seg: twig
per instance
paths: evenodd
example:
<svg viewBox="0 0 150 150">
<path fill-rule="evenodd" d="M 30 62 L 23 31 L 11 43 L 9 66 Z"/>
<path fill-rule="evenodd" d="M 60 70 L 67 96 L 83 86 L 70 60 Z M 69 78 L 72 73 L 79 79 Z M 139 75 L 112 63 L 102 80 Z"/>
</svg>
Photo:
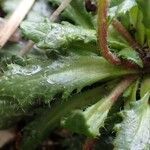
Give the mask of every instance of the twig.
<svg viewBox="0 0 150 150">
<path fill-rule="evenodd" d="M 13 129 L 10 129 L 6 130 L 1 130 L 0 133 L 0 148 L 2 148 L 5 144 L 9 143 L 9 142 L 14 140 L 16 136 L 15 130 Z"/>
<path fill-rule="evenodd" d="M 111 100 L 115 102 L 122 94 L 129 86 L 129 84 L 130 86 L 132 82 L 136 80 L 135 79 L 138 77 L 134 76 L 129 76 L 127 77 L 120 82 L 117 86 L 112 92 L 109 97 Z"/>
<path fill-rule="evenodd" d="M 50 19 L 52 22 L 56 21 L 56 20 L 63 10 L 69 5 L 72 0 L 63 0 L 61 4 L 59 6 L 50 17 Z"/>
<path fill-rule="evenodd" d="M 21 57 L 28 53 L 33 47 L 35 43 L 33 41 L 29 40 L 28 42 L 22 50 L 20 51 L 19 56 L 21 56 Z"/>
<path fill-rule="evenodd" d="M 9 41 L 14 42 L 18 42 L 21 38 L 21 34 L 18 28 L 11 36 L 9 39 Z M 2 18 L 0 18 L 0 30 L 5 26 L 6 22 L 6 20 Z"/>
<path fill-rule="evenodd" d="M 3 28 L 0 32 L 0 47 L 3 47 L 8 40 L 11 36 L 16 30 L 26 15 L 32 6 L 34 4 L 35 0 L 22 0 L 18 7 L 14 12 L 7 22 Z"/>
<path fill-rule="evenodd" d="M 108 30 L 107 17 L 108 1 L 109 0 L 99 0 L 98 13 L 98 40 L 99 46 L 100 46 L 103 57 L 107 59 L 110 63 L 118 65 L 121 64 L 121 60 L 115 55 L 111 52 L 108 46 L 107 38 L 108 34 Z"/>
<path fill-rule="evenodd" d="M 63 0 L 61 4 L 59 6 L 53 13 L 50 17 L 50 21 L 54 22 L 55 21 L 56 21 L 58 17 L 65 8 L 69 5 L 72 0 Z M 20 51 L 20 56 L 24 56 L 26 54 L 33 48 L 34 44 L 34 42 L 30 41 L 29 41 L 27 45 Z"/>
<path fill-rule="evenodd" d="M 142 49 L 140 45 L 136 42 L 128 31 L 122 24 L 121 22 L 116 19 L 112 21 L 112 24 L 115 29 L 125 38 L 130 45 L 131 46 L 140 53 L 142 53 L 141 49 Z"/>
</svg>

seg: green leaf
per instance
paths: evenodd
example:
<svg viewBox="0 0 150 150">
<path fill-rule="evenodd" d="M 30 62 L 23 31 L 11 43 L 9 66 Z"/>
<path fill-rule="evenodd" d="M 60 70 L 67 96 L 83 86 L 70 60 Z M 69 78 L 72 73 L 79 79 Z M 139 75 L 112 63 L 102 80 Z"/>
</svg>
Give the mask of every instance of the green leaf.
<svg viewBox="0 0 150 150">
<path fill-rule="evenodd" d="M 149 29 L 150 29 L 150 12 L 149 14 L 150 6 L 150 0 L 145 0 L 147 1 L 141 0 L 136 0 L 138 4 L 139 9 L 142 11 L 143 15 L 143 22 L 145 27 Z"/>
<path fill-rule="evenodd" d="M 108 87 L 106 91 L 107 84 L 105 84 L 100 87 L 92 89 L 82 93 L 75 95 L 74 96 L 69 98 L 68 101 L 63 102 L 55 105 L 52 109 L 53 110 L 46 110 L 39 116 L 37 116 L 35 120 L 25 127 L 24 136 L 22 144 L 22 149 L 24 150 L 28 149 L 29 150 L 33 150 L 45 139 L 46 139 L 52 130 L 60 125 L 60 121 L 62 117 L 68 114 L 75 109 L 79 109 L 84 107 L 84 108 L 96 102 L 104 96 L 110 89 Z"/>
<path fill-rule="evenodd" d="M 63 120 L 64 127 L 68 128 L 72 131 L 75 132 L 82 134 L 80 133 L 87 135 L 85 136 L 95 137 L 100 135 L 99 130 L 102 127 L 104 127 L 104 122 L 106 119 L 110 109 L 113 104 L 113 101 L 109 98 L 104 98 L 95 104 L 87 108 L 87 109 L 83 111 L 81 110 L 77 110 L 72 113 L 69 117 Z"/>
<path fill-rule="evenodd" d="M 135 39 L 142 45 L 144 45 L 146 39 L 144 38 L 146 37 L 145 34 L 145 30 L 146 30 L 142 21 L 143 19 L 143 15 L 139 8 L 137 7 L 139 6 L 136 6 L 134 7 L 129 11 L 130 25 L 131 26 L 133 27 L 131 29 L 135 30 L 134 35 L 135 35 Z"/>
<path fill-rule="evenodd" d="M 25 107 L 22 110 L 22 106 L 21 108 L 17 103 L 18 102 L 13 102 L 13 99 L 12 99 L 8 101 L 7 102 L 4 98 L 4 101 L 1 97 L 0 102 L 0 129 L 4 129 L 9 128 L 15 125 L 16 125 L 17 122 L 21 120 L 20 119 L 27 115 L 28 114 Z"/>
<path fill-rule="evenodd" d="M 122 0 L 111 0 L 110 3 L 111 8 L 112 7 L 118 5 L 124 1 Z"/>
<path fill-rule="evenodd" d="M 75 22 L 76 25 L 79 25 L 85 28 L 94 29 L 95 27 L 94 23 L 93 22 L 93 16 L 89 13 L 86 11 L 85 6 L 85 1 L 81 0 L 72 0 L 70 4 L 64 11 L 62 14 L 62 16 L 63 16 Z M 61 5 L 59 4 L 63 1 L 61 0 L 48 0 L 54 4 Z"/>
<path fill-rule="evenodd" d="M 117 126 L 116 125 L 117 132 L 118 130 L 117 136 L 114 142 L 115 150 L 127 150 L 131 149 L 140 150 L 149 150 L 150 146 L 150 133 L 149 135 L 150 127 L 150 110 L 149 99 L 150 93 L 147 93 L 140 101 L 134 102 L 130 108 L 131 109 L 124 110 L 124 112 L 122 114 L 123 118 L 123 122 Z"/>
<path fill-rule="evenodd" d="M 49 21 L 45 21 L 45 22 L 38 23 L 32 22 L 24 22 L 21 26 L 22 30 L 24 35 L 35 42 L 35 44 L 36 42 L 38 47 L 42 48 L 57 49 L 61 49 L 69 47 L 73 48 L 72 47 L 73 44 L 75 47 L 78 41 L 79 46 L 80 45 L 85 45 L 87 44 L 92 45 L 91 47 L 95 46 L 95 50 L 96 48 L 96 31 L 94 30 L 86 29 L 82 27 L 72 25 L 68 23 L 59 24 L 55 23 L 50 23 Z"/>
<path fill-rule="evenodd" d="M 122 49 L 118 54 L 121 58 L 126 59 L 132 61 L 136 64 L 140 66 L 142 68 L 143 67 L 143 63 L 142 60 L 139 55 L 138 52 L 137 52 L 131 48 L 130 47 L 128 48 Z"/>
<path fill-rule="evenodd" d="M 136 0 L 124 0 L 123 2 L 118 5 L 118 4 L 117 2 L 116 6 L 111 7 L 109 10 L 109 16 L 112 18 L 123 15 L 124 14 L 127 12 L 133 7 L 137 5 L 135 1 Z"/>
<path fill-rule="evenodd" d="M 17 55 L 18 54 L 20 50 L 23 45 L 19 43 L 20 44 L 16 43 L 11 43 L 13 44 L 8 44 L 4 47 L 3 47 L 0 52 L 0 56 L 1 62 L 3 58 L 4 60 L 6 57 L 10 57 L 9 58 L 14 55 Z"/>
<path fill-rule="evenodd" d="M 142 81 L 141 85 L 140 96 L 142 97 L 148 92 L 150 92 L 150 76 L 148 75 L 146 75 Z"/>
<path fill-rule="evenodd" d="M 142 45 L 144 44 L 145 40 L 145 29 L 144 25 L 142 21 L 143 20 L 143 16 L 141 12 L 138 8 L 139 7 L 135 7 L 131 10 L 130 14 L 131 16 L 129 17 L 133 19 L 135 16 L 136 14 L 136 19 L 137 19 L 135 23 L 132 22 L 134 26 L 135 30 L 136 28 L 135 36 L 136 40 Z"/>
<path fill-rule="evenodd" d="M 31 106 L 36 103 L 37 99 L 42 99 L 44 103 L 49 103 L 57 93 L 58 94 L 62 93 L 63 98 L 67 98 L 73 90 L 77 89 L 78 92 L 84 87 L 92 84 L 97 82 L 119 77 L 123 75 L 135 73 L 135 71 L 128 70 L 122 69 L 109 64 L 107 61 L 100 57 L 93 54 L 93 53 L 86 55 L 79 55 L 72 53 L 70 56 L 53 61 L 48 59 L 44 58 L 40 60 L 39 58 L 27 59 L 25 66 L 21 66 L 17 64 L 8 64 L 8 71 L 6 71 L 0 79 L 0 99 L 7 101 L 11 101 L 16 102 L 17 105 L 23 109 L 24 108 Z"/>
<path fill-rule="evenodd" d="M 37 57 L 29 57 L 22 66 L 20 62 L 17 64 L 13 64 L 11 63 L 6 66 L 8 70 L 4 72 L 0 79 L 0 103 L 3 105 L 0 105 L 2 111 L 0 113 L 1 118 L 0 121 L 1 124 L 0 127 L 4 127 L 9 126 L 14 122 L 21 118 L 21 116 L 28 113 L 28 112 L 37 101 L 40 100 L 44 103 L 49 103 L 57 93 L 58 94 L 62 93 L 63 98 L 67 98 L 76 88 L 78 92 L 84 87 L 92 84 L 97 82 L 119 77 L 123 75 L 132 74 L 137 73 L 134 71 L 122 69 L 109 64 L 106 60 L 92 53 L 86 53 L 80 54 L 71 53 L 69 57 L 60 58 L 57 60 L 51 60 L 44 57 L 43 58 Z M 7 112 L 8 108 L 11 111 Z"/>
<path fill-rule="evenodd" d="M 114 29 L 112 25 L 109 26 L 108 42 L 111 48 L 112 49 L 116 52 L 117 52 L 125 48 L 129 47 L 129 45 L 127 41 L 123 38 L 121 34 Z"/>
</svg>

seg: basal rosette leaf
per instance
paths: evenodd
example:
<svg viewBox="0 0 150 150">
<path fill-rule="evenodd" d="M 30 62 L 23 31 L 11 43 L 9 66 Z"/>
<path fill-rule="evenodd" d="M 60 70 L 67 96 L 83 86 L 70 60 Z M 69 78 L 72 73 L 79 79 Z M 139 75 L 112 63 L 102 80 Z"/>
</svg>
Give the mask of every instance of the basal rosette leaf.
<svg viewBox="0 0 150 150">
<path fill-rule="evenodd" d="M 103 97 L 106 94 L 113 88 L 108 86 L 112 84 L 108 82 L 108 83 L 105 84 L 99 87 L 89 90 L 85 91 L 87 92 L 80 93 L 69 98 L 68 101 L 64 101 L 60 104 L 59 105 L 57 104 L 54 106 L 52 110 L 44 110 L 42 114 L 40 116 L 36 116 L 36 119 L 29 124 L 25 127 L 23 140 L 22 145 L 22 149 L 27 150 L 25 149 L 31 150 L 35 149 L 44 139 L 48 137 L 49 133 L 55 128 L 59 126 L 60 126 L 60 120 L 65 116 L 69 114 L 75 109 L 81 109 L 93 104 Z M 43 117 L 44 115 L 44 119 Z"/>
<path fill-rule="evenodd" d="M 60 50 L 69 48 L 70 49 L 82 50 L 85 48 L 90 51 L 93 51 L 97 53 L 96 51 L 97 47 L 96 32 L 95 30 L 86 29 L 81 27 L 72 25 L 68 23 L 60 24 L 47 22 L 38 23 L 32 22 L 24 22 L 21 27 L 23 32 L 25 36 L 37 43 L 37 46 L 41 48 L 52 49 L 60 49 Z M 110 26 L 109 30 L 111 31 L 109 34 L 108 42 L 110 46 L 111 49 L 113 50 L 120 56 L 124 59 L 130 60 L 137 64 L 141 67 L 143 66 L 142 61 L 137 52 L 133 50 L 129 46 L 129 45 L 125 39 Z"/>
<path fill-rule="evenodd" d="M 72 113 L 72 114 L 65 118 L 62 122 L 67 129 L 68 127 L 71 131 L 84 134 L 87 136 L 95 137 L 100 135 L 99 129 L 102 127 L 104 127 L 104 123 L 106 120 L 108 116 L 108 112 L 109 113 L 112 106 L 116 101 L 118 98 L 119 97 L 115 94 L 117 93 L 118 95 L 123 93 L 122 92 L 131 84 L 126 80 L 124 80 L 118 84 L 112 93 L 111 93 L 106 97 L 100 100 L 100 101 L 93 105 L 89 107 L 84 110 L 77 110 Z M 122 85 L 123 89 L 121 87 Z M 132 79 L 131 81 L 133 81 Z M 115 109 L 114 110 L 115 112 Z"/>
<path fill-rule="evenodd" d="M 24 100 L 29 103 L 36 97 L 41 96 L 47 101 L 51 101 L 50 100 L 53 96 L 58 93 L 63 93 L 64 97 L 69 95 L 75 89 L 81 89 L 86 86 L 94 83 L 98 81 L 113 78 L 132 73 L 134 73 L 134 71 L 122 69 L 119 67 L 115 67 L 106 62 L 103 58 L 95 55 L 89 55 L 83 56 L 72 54 L 72 56 L 62 59 L 55 61 L 45 60 L 41 60 L 33 59 L 32 63 L 25 65 L 27 66 L 22 66 L 15 64 L 9 64 L 8 66 L 9 70 L 4 73 L 0 80 L 1 89 L 0 96 L 9 96 L 19 100 L 22 104 Z"/>
<path fill-rule="evenodd" d="M 96 50 L 96 31 L 94 30 L 86 29 L 82 27 L 71 25 L 73 24 L 65 23 L 61 24 L 53 23 L 48 22 L 50 21 L 46 21 L 44 22 L 39 23 L 31 22 L 26 22 L 22 23 L 21 27 L 24 35 L 28 38 L 32 40 L 36 43 L 37 43 L 37 46 L 41 48 L 54 49 L 61 49 L 69 47 L 73 48 L 72 47 L 73 44 L 75 47 L 78 41 L 78 45 L 87 45 L 95 48 Z"/>
<path fill-rule="evenodd" d="M 134 150 L 149 150 L 150 146 L 150 109 L 149 100 L 150 94 L 148 91 L 140 101 L 133 102 L 129 109 L 125 109 L 123 113 L 122 112 L 123 121 L 122 123 L 116 126 L 117 134 L 117 136 L 114 142 L 115 149 L 118 150 L 122 150 L 120 149 L 127 150 L 131 149 Z"/>
<path fill-rule="evenodd" d="M 91 137 L 95 137 L 100 135 L 99 129 L 102 127 L 104 127 L 104 123 L 108 115 L 110 109 L 113 104 L 113 101 L 109 98 L 104 98 L 95 104 L 89 107 L 85 110 L 84 111 L 80 110 L 77 110 L 73 112 L 70 116 L 62 121 L 62 124 L 67 128 L 74 132 L 79 133 L 85 134 L 87 136 Z"/>
<path fill-rule="evenodd" d="M 78 93 L 83 87 L 90 85 L 99 81 L 106 80 L 122 76 L 122 75 L 133 74 L 137 72 L 129 70 L 121 69 L 120 67 L 116 67 L 107 63 L 107 61 L 100 57 L 92 53 L 87 55 L 80 55 L 72 53 L 70 56 L 56 60 L 52 60 L 44 58 L 43 59 L 37 58 L 30 58 L 26 60 L 26 64 L 23 66 L 16 64 L 8 64 L 8 71 L 4 72 L 3 76 L 1 76 L 0 81 L 0 99 L 2 99 L 4 104 L 8 102 L 13 102 L 14 105 L 17 105 L 20 110 L 22 110 L 19 114 L 25 110 L 28 111 L 38 100 L 42 100 L 43 103 L 49 103 L 53 98 L 57 94 L 63 94 L 62 98 L 67 98 L 73 91 L 77 89 Z M 3 121 L 0 127 L 4 126 Z M 16 112 L 18 111 L 14 109 Z"/>
</svg>

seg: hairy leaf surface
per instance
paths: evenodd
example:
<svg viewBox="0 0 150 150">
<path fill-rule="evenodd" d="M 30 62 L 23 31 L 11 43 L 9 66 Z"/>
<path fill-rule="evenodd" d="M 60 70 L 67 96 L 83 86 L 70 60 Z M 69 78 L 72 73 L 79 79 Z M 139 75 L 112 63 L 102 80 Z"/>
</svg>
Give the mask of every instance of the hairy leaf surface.
<svg viewBox="0 0 150 150">
<path fill-rule="evenodd" d="M 129 60 L 140 66 L 142 68 L 143 67 L 143 63 L 142 60 L 139 55 L 138 52 L 129 47 L 128 48 L 122 49 L 119 53 L 119 55 L 121 58 Z"/>
<path fill-rule="evenodd" d="M 68 97 L 72 91 L 76 89 L 79 91 L 84 87 L 92 84 L 98 81 L 105 80 L 112 78 L 118 77 L 123 75 L 135 73 L 135 71 L 126 70 L 118 67 L 115 67 L 111 65 L 101 57 L 92 54 L 86 55 L 81 55 L 73 54 L 70 56 L 54 61 L 47 59 L 48 60 L 38 59 L 29 59 L 26 66 L 21 66 L 17 64 L 9 64 L 8 66 L 9 70 L 5 72 L 3 76 L 0 79 L 0 97 L 2 97 L 9 101 L 11 98 L 18 102 L 20 106 L 27 104 L 32 104 L 36 98 L 41 98 L 45 100 L 45 102 L 50 102 L 53 97 L 54 96 L 59 93 L 63 93 L 64 98 Z"/>
<path fill-rule="evenodd" d="M 63 122 L 64 126 L 74 132 L 85 134 L 86 136 L 95 137 L 100 135 L 99 131 L 100 127 L 104 127 L 104 122 L 106 119 L 110 109 L 113 104 L 113 101 L 109 98 L 104 98 L 95 104 L 89 107 L 85 110 L 84 111 L 80 110 L 77 110 L 72 113 L 69 117 L 63 120 Z"/>
<path fill-rule="evenodd" d="M 149 150 L 150 146 L 150 114 L 149 95 L 150 95 L 148 92 L 140 101 L 134 102 L 130 108 L 125 110 L 124 111 L 122 114 L 123 118 L 123 122 L 117 126 L 116 125 L 117 132 L 118 130 L 117 136 L 114 143 L 115 147 L 116 150 L 122 150 L 120 149 L 127 150 L 131 149 L 134 150 Z"/>
<path fill-rule="evenodd" d="M 72 47 L 72 45 L 76 46 L 75 45 L 74 43 L 79 42 L 78 45 L 85 45 L 90 43 L 90 45 L 95 45 L 95 50 L 96 48 L 96 31 L 94 30 L 86 29 L 82 27 L 72 25 L 68 23 L 59 24 L 55 23 L 50 23 L 49 21 L 45 21 L 45 22 L 38 23 L 32 22 L 24 22 L 21 26 L 22 29 L 25 36 L 37 43 L 37 46 L 41 48 L 57 49 L 61 49 L 69 47 Z"/>
<path fill-rule="evenodd" d="M 29 149 L 33 150 L 34 149 L 48 136 L 50 131 L 51 131 L 55 128 L 60 125 L 60 121 L 64 116 L 69 114 L 75 109 L 81 109 L 93 104 L 103 97 L 112 87 L 108 87 L 112 84 L 108 82 L 108 83 L 101 86 L 97 88 L 92 89 L 82 93 L 75 95 L 74 96 L 69 98 L 68 101 L 62 103 L 58 105 L 57 103 L 52 110 L 46 110 L 39 116 L 37 116 L 35 120 L 28 125 L 25 129 L 25 135 L 22 143 L 22 147 L 24 150 Z M 73 124 L 76 125 L 78 124 Z M 44 119 L 43 117 L 44 115 Z"/>
</svg>

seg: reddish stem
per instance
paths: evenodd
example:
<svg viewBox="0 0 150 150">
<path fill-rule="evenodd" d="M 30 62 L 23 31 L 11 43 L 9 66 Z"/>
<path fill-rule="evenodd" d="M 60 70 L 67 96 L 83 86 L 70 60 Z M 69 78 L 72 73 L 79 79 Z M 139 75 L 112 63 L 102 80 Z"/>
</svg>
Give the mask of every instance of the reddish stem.
<svg viewBox="0 0 150 150">
<path fill-rule="evenodd" d="M 123 36 L 133 49 L 137 50 L 139 53 L 142 53 L 141 49 L 143 49 L 141 47 L 134 39 L 128 31 L 122 24 L 121 22 L 116 19 L 114 20 L 113 20 L 112 24 L 115 29 Z"/>
<path fill-rule="evenodd" d="M 108 30 L 107 19 L 107 15 L 108 3 L 109 5 L 108 0 L 99 0 L 98 19 L 98 27 L 99 25 L 98 32 L 98 42 L 101 49 L 102 54 L 104 58 L 105 58 L 111 63 L 117 65 L 121 64 L 121 60 L 115 55 L 112 53 L 108 47 L 107 36 L 108 38 Z"/>
<path fill-rule="evenodd" d="M 113 102 L 117 101 L 117 100 L 122 94 L 132 83 L 133 82 L 137 79 L 137 77 L 132 75 L 130 76 L 128 76 L 121 81 L 117 86 L 116 88 L 115 86 L 115 88 L 109 96 L 110 98 Z"/>
</svg>

